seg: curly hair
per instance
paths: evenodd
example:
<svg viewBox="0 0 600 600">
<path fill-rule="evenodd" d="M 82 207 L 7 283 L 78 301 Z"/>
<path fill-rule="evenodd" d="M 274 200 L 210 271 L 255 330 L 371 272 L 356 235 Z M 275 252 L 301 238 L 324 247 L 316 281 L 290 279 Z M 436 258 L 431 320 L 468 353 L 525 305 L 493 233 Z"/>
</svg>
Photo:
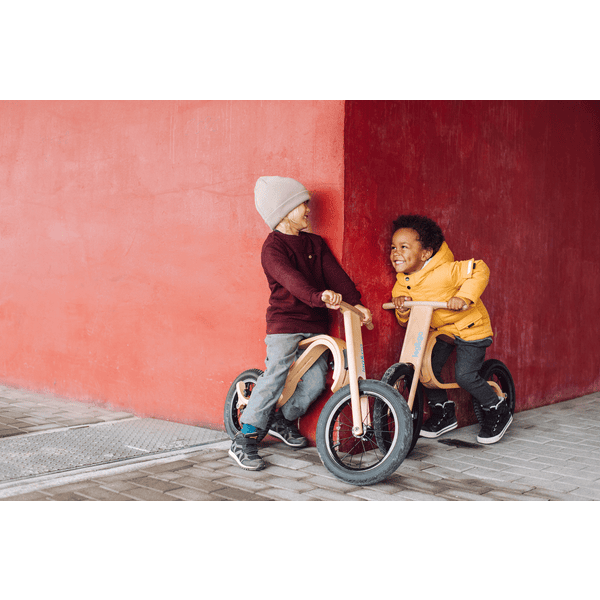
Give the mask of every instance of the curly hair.
<svg viewBox="0 0 600 600">
<path fill-rule="evenodd" d="M 434 221 L 423 215 L 401 215 L 393 222 L 394 232 L 403 228 L 409 228 L 416 231 L 423 248 L 431 248 L 434 254 L 437 253 L 445 239 L 441 229 Z"/>
</svg>

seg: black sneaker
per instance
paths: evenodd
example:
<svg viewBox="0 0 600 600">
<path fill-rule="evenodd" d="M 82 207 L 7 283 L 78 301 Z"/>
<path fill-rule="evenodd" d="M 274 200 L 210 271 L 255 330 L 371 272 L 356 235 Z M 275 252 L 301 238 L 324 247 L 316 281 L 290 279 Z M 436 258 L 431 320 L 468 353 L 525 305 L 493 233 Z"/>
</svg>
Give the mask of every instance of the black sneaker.
<svg viewBox="0 0 600 600">
<path fill-rule="evenodd" d="M 513 419 L 512 415 L 508 409 L 508 405 L 505 399 L 501 398 L 499 402 L 494 406 L 488 408 L 482 407 L 483 413 L 483 424 L 477 438 L 478 442 L 484 444 L 492 444 L 497 442 L 501 439 L 511 423 Z"/>
<path fill-rule="evenodd" d="M 240 432 L 236 436 L 228 453 L 237 463 L 242 469 L 255 471 L 264 469 L 266 465 L 258 453 L 258 444 L 256 434 L 247 434 L 245 435 Z"/>
<path fill-rule="evenodd" d="M 281 411 L 277 411 L 274 416 L 273 421 L 269 427 L 269 434 L 281 440 L 290 447 L 297 448 L 305 447 L 308 443 L 307 439 L 301 435 L 294 421 L 288 421 L 281 413 Z"/>
<path fill-rule="evenodd" d="M 457 428 L 457 420 L 455 414 L 455 402 L 447 401 L 443 404 L 436 404 L 431 407 L 431 416 L 422 426 L 420 432 L 420 437 L 431 438 L 435 438 L 447 432 Z"/>
</svg>

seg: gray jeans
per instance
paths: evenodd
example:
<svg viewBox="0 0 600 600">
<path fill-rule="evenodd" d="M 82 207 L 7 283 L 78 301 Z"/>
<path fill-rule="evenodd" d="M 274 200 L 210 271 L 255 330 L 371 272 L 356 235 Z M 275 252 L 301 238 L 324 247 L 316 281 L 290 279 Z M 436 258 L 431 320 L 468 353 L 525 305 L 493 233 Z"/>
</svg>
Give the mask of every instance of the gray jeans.
<svg viewBox="0 0 600 600">
<path fill-rule="evenodd" d="M 456 353 L 455 380 L 461 388 L 470 393 L 482 406 L 487 407 L 497 403 L 497 396 L 493 389 L 479 374 L 485 358 L 486 348 L 492 344 L 492 337 L 470 342 L 455 337 Z M 438 338 L 432 352 L 432 369 L 439 382 L 444 383 L 441 374 L 442 368 L 448 359 L 454 346 Z M 443 389 L 425 389 L 429 405 L 442 404 L 447 400 L 447 392 Z"/>
<path fill-rule="evenodd" d="M 240 420 L 244 424 L 252 425 L 260 429 L 266 428 L 270 413 L 279 398 L 284 387 L 289 370 L 293 363 L 304 352 L 298 346 L 301 340 L 316 336 L 312 333 L 299 333 L 297 334 L 274 334 L 266 336 L 267 354 L 265 362 L 266 370 L 258 379 L 247 405 Z M 311 404 L 325 389 L 328 366 L 327 360 L 328 352 L 325 352 L 303 376 L 291 398 L 282 406 L 281 411 L 284 417 L 289 420 L 295 420 L 305 414 Z"/>
</svg>

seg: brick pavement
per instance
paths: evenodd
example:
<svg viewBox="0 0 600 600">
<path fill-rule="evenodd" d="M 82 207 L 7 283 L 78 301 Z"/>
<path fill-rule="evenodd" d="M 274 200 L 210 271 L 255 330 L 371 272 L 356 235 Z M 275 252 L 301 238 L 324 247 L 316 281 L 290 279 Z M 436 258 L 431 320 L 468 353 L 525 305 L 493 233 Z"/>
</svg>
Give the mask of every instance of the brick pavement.
<svg viewBox="0 0 600 600">
<path fill-rule="evenodd" d="M 516 414 L 513 424 L 501 442 L 487 447 L 474 443 L 478 427 L 474 425 L 456 430 L 437 440 L 421 439 L 413 452 L 387 481 L 368 487 L 349 485 L 333 477 L 321 463 L 315 448 L 293 450 L 279 442 L 266 440 L 261 453 L 269 468 L 258 472 L 245 471 L 236 466 L 227 453 L 229 442 L 221 442 L 166 458 L 72 475 L 66 474 L 58 479 L 39 483 L 30 481 L 25 485 L 3 491 L 3 500 L 210 500 L 242 500 L 247 501 L 292 500 L 394 501 L 409 500 L 445 501 L 450 500 L 581 500 L 600 500 L 600 392 L 580 398 Z M 41 413 L 46 402 L 43 395 L 0 387 L 0 423 L 5 416 L 5 408 L 10 404 L 12 420 L 25 421 L 17 412 L 26 409 L 31 420 Z M 71 410 L 71 419 L 109 419 L 111 414 L 124 418 L 131 415 L 52 398 L 47 401 L 55 412 L 47 415 L 55 426 Z M 27 423 L 26 427 L 40 427 L 46 423 Z M 20 397 L 21 408 L 14 408 Z"/>
<path fill-rule="evenodd" d="M 81 402 L 71 401 L 46 394 L 0 385 L 0 439 L 11 436 L 85 424 L 91 424 L 124 419 L 134 417 L 132 413 L 120 411 Z"/>
</svg>

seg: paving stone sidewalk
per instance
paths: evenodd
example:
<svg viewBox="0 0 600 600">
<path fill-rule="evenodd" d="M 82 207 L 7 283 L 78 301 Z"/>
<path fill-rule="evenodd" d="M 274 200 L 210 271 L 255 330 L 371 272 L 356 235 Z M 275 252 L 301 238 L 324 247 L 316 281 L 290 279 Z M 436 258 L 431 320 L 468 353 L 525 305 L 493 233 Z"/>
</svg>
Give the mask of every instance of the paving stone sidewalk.
<svg viewBox="0 0 600 600">
<path fill-rule="evenodd" d="M 0 385 L 0 439 L 17 435 L 85 424 L 92 424 L 131 418 L 135 416 L 131 413 L 113 410 L 81 402 L 71 401 L 46 394 Z"/>
<path fill-rule="evenodd" d="M 266 440 L 260 453 L 269 465 L 264 471 L 252 472 L 241 470 L 228 455 L 229 441 L 212 444 L 174 456 L 72 475 L 66 474 L 55 480 L 29 481 L 24 485 L 2 491 L 4 500 L 209 500 L 232 500 L 255 501 L 286 500 L 316 501 L 323 500 L 361 501 L 378 500 L 394 501 L 411 500 L 443 501 L 452 500 L 581 500 L 600 500 L 600 392 L 584 397 L 516 414 L 513 424 L 501 442 L 487 447 L 475 443 L 478 426 L 463 427 L 435 440 L 420 439 L 413 452 L 387 481 L 368 487 L 349 485 L 333 477 L 322 464 L 315 448 L 293 450 L 279 442 Z M 31 427 L 58 426 L 68 427 L 74 421 L 122 419 L 133 415 L 0 386 L 0 429 L 7 415 L 14 421 L 4 425 L 31 433 Z"/>
</svg>

